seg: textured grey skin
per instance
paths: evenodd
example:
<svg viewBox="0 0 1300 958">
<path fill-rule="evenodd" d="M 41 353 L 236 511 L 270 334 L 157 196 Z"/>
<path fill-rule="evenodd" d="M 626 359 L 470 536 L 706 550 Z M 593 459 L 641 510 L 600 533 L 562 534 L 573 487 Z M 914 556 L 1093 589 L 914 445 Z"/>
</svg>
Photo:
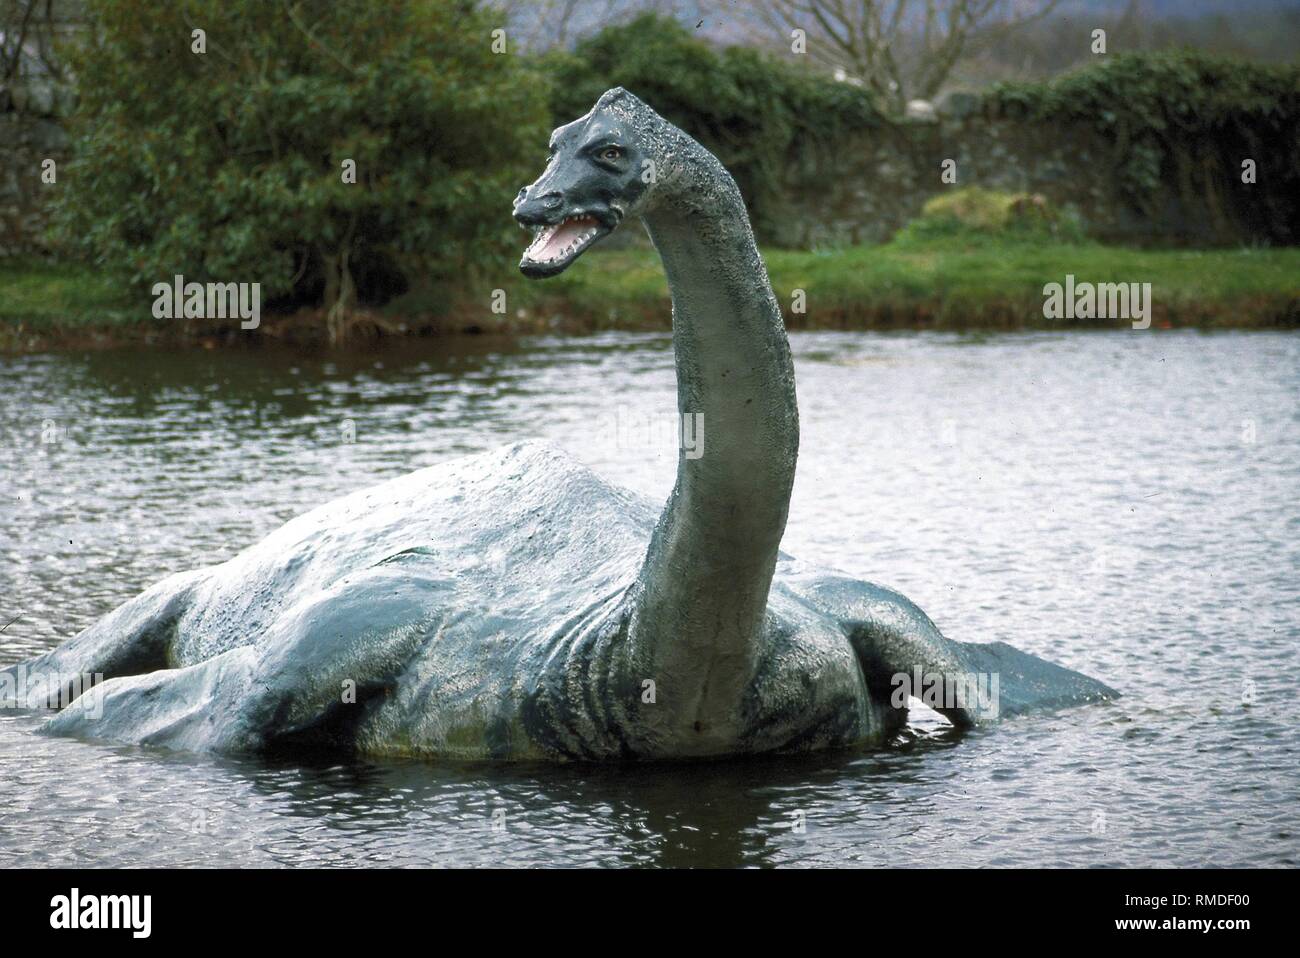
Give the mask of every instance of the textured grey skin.
<svg viewBox="0 0 1300 958">
<path fill-rule="evenodd" d="M 556 131 L 548 169 L 515 202 L 519 223 L 539 229 L 581 212 L 600 224 L 593 239 L 559 260 L 520 263 L 529 276 L 554 275 L 630 214 L 642 218 L 664 263 L 671 290 L 680 412 L 703 414 L 709 440 L 702 458 L 680 457 L 677 484 L 663 512 L 550 447 L 528 443 L 422 470 L 308 512 L 224 564 L 168 578 L 27 667 L 42 673 L 104 673 L 100 715 L 74 703 L 48 720 L 46 730 L 113 741 L 231 752 L 329 747 L 380 755 L 507 759 L 646 759 L 720 756 L 880 743 L 907 719 L 890 701 L 894 674 L 999 674 L 1001 716 L 1113 697 L 1105 685 L 1006 646 L 951 642 L 910 601 L 889 590 L 802 564 L 779 552 L 797 457 L 798 423 L 791 356 L 781 319 L 734 180 L 711 154 L 632 95 L 618 89 L 606 92 L 588 115 Z M 941 708 L 956 725 L 974 725 L 981 717 L 970 707 Z M 645 159 L 654 163 L 653 182 L 642 180 Z M 19 704 L 45 706 L 40 695 Z"/>
</svg>

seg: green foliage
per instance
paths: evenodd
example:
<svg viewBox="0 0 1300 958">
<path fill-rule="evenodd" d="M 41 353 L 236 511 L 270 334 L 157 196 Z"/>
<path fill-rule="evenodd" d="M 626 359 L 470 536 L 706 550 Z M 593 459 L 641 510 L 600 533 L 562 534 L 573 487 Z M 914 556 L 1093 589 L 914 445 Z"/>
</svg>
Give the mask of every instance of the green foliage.
<svg viewBox="0 0 1300 958">
<path fill-rule="evenodd" d="M 688 29 L 673 20 L 647 13 L 625 25 L 610 27 L 578 44 L 572 53 L 556 52 L 542 58 L 540 69 L 551 77 L 551 116 L 556 127 L 586 113 L 601 93 L 614 86 L 624 86 L 715 153 L 733 175 L 745 197 L 760 238 L 765 234 L 767 218 L 779 210 L 783 179 L 791 165 L 812 150 L 835 148 L 852 131 L 876 125 L 882 119 L 868 94 L 854 86 L 828 80 L 745 47 L 734 47 L 718 51 L 694 37 Z"/>
<path fill-rule="evenodd" d="M 1300 152 L 1300 68 L 1216 58 L 1189 50 L 1120 55 L 1044 83 L 995 85 L 986 99 L 999 114 L 1053 123 L 1076 122 L 1091 124 L 1114 144 L 1115 172 L 1128 199 L 1140 210 L 1153 211 L 1172 194 L 1195 206 L 1198 199 L 1208 205 L 1216 229 L 1227 238 L 1237 233 L 1266 236 L 1279 243 L 1300 243 L 1300 168 L 1295 159 Z M 1242 160 L 1253 159 L 1257 165 L 1257 183 L 1241 183 Z"/>
<path fill-rule="evenodd" d="M 1001 192 L 980 187 L 967 187 L 938 194 L 926 202 L 920 215 L 905 227 L 895 238 L 896 243 L 905 244 L 950 238 L 979 242 L 990 236 L 1031 241 L 1049 239 L 1070 242 L 1081 242 L 1085 235 L 1077 217 L 1059 209 L 1039 194 Z"/>
<path fill-rule="evenodd" d="M 545 140 L 545 103 L 519 59 L 490 52 L 491 23 L 471 3 L 448 0 L 400 0 L 379 5 L 363 0 L 300 0 L 292 4 L 231 0 L 218 4 L 141 0 L 90 0 L 91 40 L 71 52 L 83 104 L 75 126 L 74 161 L 59 175 L 57 234 L 64 243 L 142 288 L 182 272 L 187 280 L 261 282 L 263 298 L 347 306 L 355 277 L 359 296 L 379 299 L 400 289 L 415 271 L 462 279 L 467 269 L 502 261 L 516 242 L 506 203 L 533 170 L 520 158 Z M 191 31 L 206 30 L 206 53 L 193 53 Z M 343 161 L 356 163 L 356 184 L 343 182 Z"/>
</svg>

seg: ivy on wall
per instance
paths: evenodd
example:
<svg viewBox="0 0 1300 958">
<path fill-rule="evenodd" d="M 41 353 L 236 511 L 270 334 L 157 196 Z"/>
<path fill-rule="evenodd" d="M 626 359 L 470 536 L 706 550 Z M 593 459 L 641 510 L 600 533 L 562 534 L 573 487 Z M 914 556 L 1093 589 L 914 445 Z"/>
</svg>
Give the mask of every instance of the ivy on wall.
<svg viewBox="0 0 1300 958">
<path fill-rule="evenodd" d="M 1266 65 L 1207 56 L 1193 51 L 1124 54 L 1044 83 L 1006 83 L 995 85 L 984 98 L 989 114 L 1044 123 L 1080 123 L 1090 125 L 1112 144 L 1115 172 L 1126 199 L 1147 216 L 1158 217 L 1169 202 L 1177 198 L 1188 210 L 1207 209 L 1218 237 L 1249 236 L 1277 243 L 1300 243 L 1300 67 Z M 1246 161 L 1253 161 L 1255 183 L 1242 182 Z"/>
</svg>

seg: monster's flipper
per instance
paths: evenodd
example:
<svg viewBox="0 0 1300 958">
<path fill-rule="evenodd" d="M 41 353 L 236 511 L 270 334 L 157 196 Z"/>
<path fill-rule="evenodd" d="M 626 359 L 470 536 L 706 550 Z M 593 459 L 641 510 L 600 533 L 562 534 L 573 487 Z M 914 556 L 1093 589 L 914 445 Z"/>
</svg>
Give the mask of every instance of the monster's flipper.
<svg viewBox="0 0 1300 958">
<path fill-rule="evenodd" d="M 62 645 L 27 662 L 0 669 L 0 705 L 33 708 L 63 708 L 85 690 L 104 679 L 146 673 L 167 666 L 176 625 L 186 609 L 194 588 L 208 573 L 207 568 L 172 575 L 123 604 Z"/>
<path fill-rule="evenodd" d="M 1044 711 L 1112 699 L 1120 694 L 1100 682 L 999 642 L 986 644 L 957 642 L 948 639 L 914 603 L 893 590 L 823 571 L 799 570 L 785 579 L 785 584 L 808 604 L 836 619 L 854 647 L 868 688 L 879 701 L 888 701 L 903 711 L 912 697 L 937 710 L 956 726 L 972 726 L 1031 711 Z"/>
<path fill-rule="evenodd" d="M 987 687 L 994 691 L 992 698 L 997 713 L 976 719 L 980 721 L 1037 711 L 1048 711 L 1117 698 L 1119 693 L 1099 681 L 1017 649 L 1003 642 L 985 644 L 959 643 L 974 675 L 988 677 Z"/>
</svg>

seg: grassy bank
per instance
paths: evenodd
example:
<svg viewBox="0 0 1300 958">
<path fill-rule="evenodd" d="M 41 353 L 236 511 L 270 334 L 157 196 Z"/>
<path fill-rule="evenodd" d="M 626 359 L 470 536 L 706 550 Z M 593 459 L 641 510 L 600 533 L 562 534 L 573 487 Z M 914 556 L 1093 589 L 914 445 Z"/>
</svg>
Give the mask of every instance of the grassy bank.
<svg viewBox="0 0 1300 958">
<path fill-rule="evenodd" d="M 771 250 L 764 252 L 773 284 L 791 329 L 929 328 L 946 330 L 1128 326 L 1127 320 L 1051 320 L 1043 317 L 1044 284 L 1064 282 L 1068 273 L 1080 282 L 1151 283 L 1153 326 L 1220 328 L 1297 327 L 1300 323 L 1300 248 L 1229 250 L 1149 250 L 1004 237 L 933 237 L 922 239 L 904 237 L 888 245 L 817 252 Z M 378 312 L 359 314 L 357 328 L 368 334 L 571 331 L 669 328 L 668 290 L 657 257 L 651 249 L 594 250 L 562 276 L 537 284 L 510 277 L 505 316 L 491 312 L 491 291 L 464 289 L 452 296 L 411 293 Z M 233 322 L 213 324 L 153 319 L 148 296 L 129 296 L 94 270 L 74 264 L 0 260 L 0 349 L 13 352 L 72 345 L 193 341 L 208 344 L 251 336 L 311 340 L 324 326 L 311 311 L 290 317 L 265 317 L 257 334 L 241 332 Z M 795 290 L 804 290 L 805 311 L 794 311 Z"/>
<path fill-rule="evenodd" d="M 829 252 L 767 251 L 765 256 L 773 286 L 791 328 L 826 329 L 917 328 L 953 329 L 1127 326 L 1127 320 L 1048 320 L 1043 315 L 1045 283 L 1064 283 L 1068 273 L 1079 282 L 1151 282 L 1153 325 L 1250 328 L 1300 325 L 1300 248 L 1198 251 L 1139 250 L 1090 244 L 1052 244 L 992 240 L 982 245 L 950 240 L 851 248 Z M 667 325 L 668 295 L 657 259 L 651 251 L 606 252 L 599 269 L 582 269 L 582 262 L 541 290 L 544 307 L 565 310 L 571 320 L 583 319 L 593 328 L 657 327 Z M 806 293 L 806 313 L 794 313 L 791 307 L 798 288 Z"/>
</svg>

